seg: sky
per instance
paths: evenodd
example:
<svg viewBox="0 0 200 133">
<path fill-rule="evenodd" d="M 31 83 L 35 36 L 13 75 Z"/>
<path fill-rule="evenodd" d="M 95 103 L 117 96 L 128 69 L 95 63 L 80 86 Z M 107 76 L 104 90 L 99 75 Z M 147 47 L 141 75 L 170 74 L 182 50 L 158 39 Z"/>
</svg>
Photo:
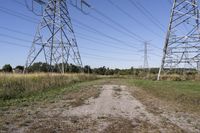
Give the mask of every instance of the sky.
<svg viewBox="0 0 200 133">
<path fill-rule="evenodd" d="M 162 50 L 166 34 L 170 16 L 171 5 L 170 0 L 86 0 L 94 9 L 85 9 L 86 15 L 79 10 L 68 3 L 68 7 L 79 48 L 83 64 L 92 66 L 93 68 L 96 67 L 104 66 L 112 68 L 128 68 L 133 67 L 137 68 L 143 67 L 144 57 L 144 43 L 148 41 L 148 59 L 149 67 L 159 67 L 162 56 Z M 14 67 L 17 65 L 24 65 L 38 24 L 41 18 L 41 17 L 35 15 L 25 7 L 24 0 L 1 0 L 0 11 L 0 15 L 1 19 L 0 24 L 0 68 L 5 64 L 10 64 Z M 88 26 L 106 35 L 104 36 L 84 27 L 83 24 Z M 130 1 L 138 2 L 145 10 L 140 10 Z M 105 36 L 112 36 L 115 39 L 111 39 Z"/>
</svg>

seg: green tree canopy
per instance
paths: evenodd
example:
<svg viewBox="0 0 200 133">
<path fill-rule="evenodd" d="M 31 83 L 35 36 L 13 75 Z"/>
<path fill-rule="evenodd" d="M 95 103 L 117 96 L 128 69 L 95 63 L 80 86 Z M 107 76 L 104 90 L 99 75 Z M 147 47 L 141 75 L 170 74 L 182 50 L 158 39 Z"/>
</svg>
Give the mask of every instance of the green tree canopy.
<svg viewBox="0 0 200 133">
<path fill-rule="evenodd" d="M 13 69 L 11 65 L 9 64 L 5 64 L 2 69 L 4 73 L 5 72 L 12 72 Z"/>
</svg>

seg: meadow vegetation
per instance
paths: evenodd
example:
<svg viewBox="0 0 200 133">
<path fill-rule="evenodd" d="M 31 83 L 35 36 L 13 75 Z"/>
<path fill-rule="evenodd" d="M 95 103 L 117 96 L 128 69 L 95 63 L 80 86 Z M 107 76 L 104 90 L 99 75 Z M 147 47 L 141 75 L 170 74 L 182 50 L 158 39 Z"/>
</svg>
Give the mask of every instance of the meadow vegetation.
<svg viewBox="0 0 200 133">
<path fill-rule="evenodd" d="M 130 79 L 126 81 L 130 84 L 128 85 L 136 86 L 142 89 L 147 92 L 147 94 L 153 95 L 154 96 L 160 99 L 165 101 L 170 102 L 176 105 L 180 105 L 181 106 L 183 110 L 188 111 L 186 110 L 198 112 L 200 113 L 200 82 L 198 81 L 176 81 L 164 80 L 160 81 L 146 80 Z"/>
<path fill-rule="evenodd" d="M 147 75 L 142 74 L 137 76 L 133 75 L 129 75 L 99 76 L 91 74 L 63 74 L 49 73 L 51 74 L 44 73 L 24 74 L 26 75 L 20 74 L 12 74 L 0 73 L 0 106 L 8 105 L 23 101 L 29 99 L 28 101 L 32 100 L 37 99 L 45 98 L 58 95 L 64 91 L 78 88 L 78 83 L 87 81 L 92 84 L 96 82 L 93 80 L 100 79 L 106 81 L 115 81 L 114 79 L 120 80 L 125 82 L 132 86 L 136 86 L 142 89 L 156 97 L 162 100 L 169 101 L 179 104 L 186 108 L 189 108 L 193 110 L 200 110 L 200 76 L 197 74 L 177 75 L 179 74 L 163 75 L 161 77 L 161 81 L 156 81 L 157 74 L 145 74 Z M 79 87 L 84 86 L 84 84 L 80 84 Z"/>
<path fill-rule="evenodd" d="M 28 74 L 22 75 L 24 74 L 6 74 L 2 73 L 1 75 L 0 73 L 0 100 L 3 101 L 22 98 L 25 97 L 27 97 L 36 93 L 39 93 L 47 91 L 52 89 L 56 90 L 57 89 L 66 87 L 72 84 L 74 84 L 78 82 L 88 81 L 97 79 L 98 78 L 94 75 L 80 74 L 57 74 L 53 73 L 49 74 L 42 73 Z"/>
</svg>

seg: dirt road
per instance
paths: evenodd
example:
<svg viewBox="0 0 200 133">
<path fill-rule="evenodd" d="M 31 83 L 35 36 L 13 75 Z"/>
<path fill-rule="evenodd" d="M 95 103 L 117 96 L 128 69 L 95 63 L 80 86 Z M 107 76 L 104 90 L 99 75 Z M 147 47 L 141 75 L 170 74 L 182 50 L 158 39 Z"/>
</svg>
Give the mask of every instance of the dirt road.
<svg viewBox="0 0 200 133">
<path fill-rule="evenodd" d="M 5 127 L 5 131 L 12 132 L 54 132 L 87 133 L 123 133 L 146 132 L 161 132 L 165 133 L 180 132 L 193 132 L 197 133 L 200 132 L 200 128 L 198 127 L 200 122 L 198 118 L 193 118 L 192 116 L 184 114 L 177 116 L 176 112 L 165 111 L 160 107 L 161 113 L 155 113 L 151 111 L 139 100 L 133 96 L 134 90 L 130 92 L 126 86 L 120 85 L 103 85 L 99 88 L 100 94 L 95 97 L 91 97 L 88 99 L 84 99 L 84 101 L 81 105 L 75 106 L 71 106 L 69 103 L 76 99 L 65 100 L 67 99 L 60 100 L 54 103 L 49 104 L 42 107 L 32 107 L 34 108 L 27 107 L 20 110 L 14 110 L 13 112 L 9 112 L 8 117 L 14 113 L 19 113 L 20 111 L 24 119 L 19 119 L 13 123 L 11 122 L 7 124 L 7 127 Z"/>
</svg>

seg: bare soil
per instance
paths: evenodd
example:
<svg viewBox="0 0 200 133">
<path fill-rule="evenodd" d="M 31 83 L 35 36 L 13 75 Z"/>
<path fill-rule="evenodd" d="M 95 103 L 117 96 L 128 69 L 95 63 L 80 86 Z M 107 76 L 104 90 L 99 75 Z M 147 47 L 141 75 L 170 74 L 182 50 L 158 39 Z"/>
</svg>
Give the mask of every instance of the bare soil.
<svg viewBox="0 0 200 133">
<path fill-rule="evenodd" d="M 138 88 L 130 88 L 123 85 L 107 84 L 108 85 L 93 86 L 74 92 L 62 95 L 59 100 L 32 105 L 25 107 L 14 107 L 1 112 L 1 120 L 2 124 L 0 132 L 20 132 L 41 133 L 57 132 L 70 133 L 136 133 L 141 132 L 143 133 L 148 132 L 157 133 L 180 133 L 189 132 L 200 133 L 200 117 L 194 114 L 188 114 L 185 112 L 180 112 L 177 110 L 155 98 L 150 96 Z"/>
</svg>

